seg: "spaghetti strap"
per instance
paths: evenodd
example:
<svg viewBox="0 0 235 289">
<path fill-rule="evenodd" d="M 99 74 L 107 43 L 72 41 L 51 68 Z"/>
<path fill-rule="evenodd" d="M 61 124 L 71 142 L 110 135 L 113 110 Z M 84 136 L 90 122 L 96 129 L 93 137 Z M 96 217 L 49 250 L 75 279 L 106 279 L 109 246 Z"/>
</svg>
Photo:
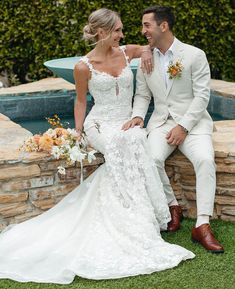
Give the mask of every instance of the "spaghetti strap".
<svg viewBox="0 0 235 289">
<path fill-rule="evenodd" d="M 93 67 L 93 65 L 89 62 L 89 58 L 87 56 L 83 56 L 79 61 L 81 61 L 86 64 L 91 72 L 94 70 Z"/>
<path fill-rule="evenodd" d="M 127 56 L 125 52 L 126 48 L 126 46 L 124 45 L 122 46 L 120 46 L 120 50 L 122 51 L 126 61 L 126 65 L 129 65 L 129 56 Z"/>
</svg>

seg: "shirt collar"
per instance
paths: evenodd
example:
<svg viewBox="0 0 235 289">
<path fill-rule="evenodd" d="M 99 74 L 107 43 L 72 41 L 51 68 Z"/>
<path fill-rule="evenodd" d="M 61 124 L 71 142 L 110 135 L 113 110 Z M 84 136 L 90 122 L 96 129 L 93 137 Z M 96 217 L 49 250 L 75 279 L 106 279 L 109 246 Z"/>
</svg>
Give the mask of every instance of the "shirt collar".
<svg viewBox="0 0 235 289">
<path fill-rule="evenodd" d="M 169 52 L 173 54 L 174 55 L 175 50 L 176 52 L 176 48 L 177 40 L 175 36 L 173 42 L 169 48 L 166 52 L 165 55 L 169 53 Z M 157 48 L 154 49 L 160 54 L 158 55 L 163 55 L 159 49 Z"/>
</svg>

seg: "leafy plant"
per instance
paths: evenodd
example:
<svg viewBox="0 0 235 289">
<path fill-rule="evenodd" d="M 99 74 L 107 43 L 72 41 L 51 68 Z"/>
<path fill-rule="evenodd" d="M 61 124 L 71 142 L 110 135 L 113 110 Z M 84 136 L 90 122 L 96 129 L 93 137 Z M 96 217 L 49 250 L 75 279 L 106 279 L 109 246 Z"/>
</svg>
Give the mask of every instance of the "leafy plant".
<svg viewBox="0 0 235 289">
<path fill-rule="evenodd" d="M 83 55 L 91 49 L 82 39 L 82 29 L 85 24 L 90 13 L 98 8 L 105 7 L 118 11 L 123 21 L 125 37 L 123 43 L 137 43 L 142 44 L 147 42 L 141 34 L 141 13 L 144 8 L 153 5 L 168 5 L 173 7 L 176 16 L 175 35 L 182 41 L 197 46 L 206 52 L 211 69 L 212 77 L 227 80 L 235 80 L 235 62 L 233 50 L 233 39 L 235 39 L 234 18 L 234 1 L 222 0 L 215 1 L 211 0 L 206 1 L 202 0 L 195 1 L 189 0 L 167 0 L 151 1 L 131 0 L 127 1 L 115 0 L 96 0 L 92 1 L 82 0 L 37 0 L 33 1 L 27 0 L 0 0 L 0 72 L 5 71 L 10 75 L 14 75 L 22 83 L 40 79 L 53 74 L 42 64 L 47 60 L 78 55 Z"/>
</svg>

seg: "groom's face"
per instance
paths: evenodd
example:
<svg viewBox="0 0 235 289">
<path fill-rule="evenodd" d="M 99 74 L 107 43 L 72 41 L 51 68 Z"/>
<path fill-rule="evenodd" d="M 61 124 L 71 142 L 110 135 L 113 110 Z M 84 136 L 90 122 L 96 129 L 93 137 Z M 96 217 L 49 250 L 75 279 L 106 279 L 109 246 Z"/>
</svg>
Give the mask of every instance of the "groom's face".
<svg viewBox="0 0 235 289">
<path fill-rule="evenodd" d="M 147 39 L 151 47 L 156 47 L 159 40 L 162 36 L 162 33 L 161 26 L 158 25 L 154 17 L 154 13 L 146 13 L 148 14 L 144 14 L 142 20 L 142 33 Z"/>
</svg>

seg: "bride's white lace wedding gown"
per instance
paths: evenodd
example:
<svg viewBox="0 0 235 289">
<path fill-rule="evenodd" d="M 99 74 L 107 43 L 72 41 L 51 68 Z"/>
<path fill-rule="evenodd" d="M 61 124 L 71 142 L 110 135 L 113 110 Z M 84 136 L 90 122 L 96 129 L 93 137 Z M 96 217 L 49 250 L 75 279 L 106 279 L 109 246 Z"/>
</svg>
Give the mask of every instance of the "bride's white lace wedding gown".
<svg viewBox="0 0 235 289">
<path fill-rule="evenodd" d="M 155 165 L 149 157 L 145 130 L 137 127 L 124 132 L 120 127 L 130 118 L 132 106 L 133 76 L 126 57 L 126 66 L 118 77 L 97 71 L 91 65 L 88 58 L 84 57 L 81 61 L 87 64 L 91 72 L 91 78 L 89 82 L 89 90 L 95 100 L 95 104 L 86 119 L 84 125 L 88 138 L 93 146 L 104 154 L 106 163 L 101 166 L 88 178 L 54 207 L 41 215 L 7 229 L 0 236 L 0 278 L 8 278 L 23 282 L 31 281 L 66 284 L 71 283 L 76 275 L 92 279 L 107 279 L 152 273 L 177 266 L 182 260 L 193 258 L 193 253 L 177 245 L 167 243 L 161 238 L 160 229 L 166 229 L 170 216 L 167 203 L 159 176 Z"/>
</svg>

